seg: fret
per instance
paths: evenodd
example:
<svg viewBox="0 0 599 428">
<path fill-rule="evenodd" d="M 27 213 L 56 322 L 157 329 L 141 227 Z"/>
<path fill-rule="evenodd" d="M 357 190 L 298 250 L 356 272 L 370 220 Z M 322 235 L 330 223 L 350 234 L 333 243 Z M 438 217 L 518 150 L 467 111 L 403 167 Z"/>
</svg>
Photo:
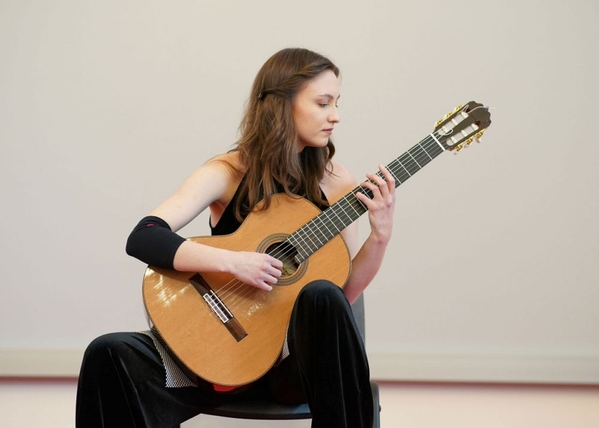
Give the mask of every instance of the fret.
<svg viewBox="0 0 599 428">
<path fill-rule="evenodd" d="M 319 215 L 288 237 L 287 241 L 296 248 L 298 254 L 295 260 L 299 263 L 304 261 L 367 211 L 366 206 L 355 196 L 359 191 L 371 198 L 373 193 L 367 188 L 358 186 L 338 201 L 326 209 Z M 394 178 L 396 187 L 402 184 L 445 150 L 439 145 L 437 140 L 440 136 L 433 133 L 388 164 L 387 168 Z M 375 174 L 379 177 L 384 178 L 383 174 L 379 171 Z"/>
<path fill-rule="evenodd" d="M 418 169 L 421 169 L 422 167 L 417 161 L 414 156 L 410 153 L 410 151 L 407 152 L 407 153 L 410 157 L 416 164 L 418 167 Z"/>
</svg>

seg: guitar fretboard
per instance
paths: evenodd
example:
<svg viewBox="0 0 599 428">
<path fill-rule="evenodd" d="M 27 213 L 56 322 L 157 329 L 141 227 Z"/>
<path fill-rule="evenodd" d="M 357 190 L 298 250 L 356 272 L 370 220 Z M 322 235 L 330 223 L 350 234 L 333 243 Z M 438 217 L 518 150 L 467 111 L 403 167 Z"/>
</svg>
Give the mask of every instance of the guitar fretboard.
<svg viewBox="0 0 599 428">
<path fill-rule="evenodd" d="M 300 263 L 307 259 L 316 251 L 328 242 L 367 211 L 367 207 L 355 195 L 360 192 L 371 198 L 373 193 L 367 188 L 362 186 L 358 186 L 341 199 L 326 209 L 320 214 L 288 237 L 286 241 L 297 250 L 296 262 Z M 438 133 L 432 133 L 386 166 L 389 171 L 395 179 L 395 186 L 397 187 L 402 184 L 445 150 L 438 141 L 442 136 Z M 375 174 L 379 177 L 384 178 L 380 171 Z"/>
</svg>

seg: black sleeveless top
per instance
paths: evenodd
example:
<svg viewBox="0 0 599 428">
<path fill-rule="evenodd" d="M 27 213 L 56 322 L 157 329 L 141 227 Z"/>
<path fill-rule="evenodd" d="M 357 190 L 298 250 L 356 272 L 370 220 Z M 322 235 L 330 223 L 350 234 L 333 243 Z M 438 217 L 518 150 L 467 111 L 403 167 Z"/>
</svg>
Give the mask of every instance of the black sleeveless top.
<svg viewBox="0 0 599 428">
<path fill-rule="evenodd" d="M 240 227 L 241 223 L 237 219 L 234 212 L 235 210 L 235 206 L 239 197 L 241 184 L 245 179 L 245 175 L 233 197 L 223 212 L 217 224 L 213 228 L 211 221 L 209 220 L 212 235 L 224 235 L 233 233 Z M 323 210 L 328 207 L 320 204 L 314 203 L 319 209 Z M 321 194 L 324 200 L 327 200 L 326 196 L 321 188 Z M 281 185 L 277 185 L 279 192 L 284 192 Z"/>
</svg>

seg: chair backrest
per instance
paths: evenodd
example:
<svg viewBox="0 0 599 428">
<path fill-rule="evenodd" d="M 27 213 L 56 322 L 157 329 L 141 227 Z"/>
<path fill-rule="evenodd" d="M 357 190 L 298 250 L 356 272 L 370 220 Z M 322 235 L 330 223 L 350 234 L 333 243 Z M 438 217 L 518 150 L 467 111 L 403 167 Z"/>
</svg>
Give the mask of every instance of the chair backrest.
<svg viewBox="0 0 599 428">
<path fill-rule="evenodd" d="M 366 337 L 365 332 L 365 318 L 364 297 L 362 292 L 358 298 L 352 305 L 352 309 L 357 326 L 360 333 L 364 342 Z"/>
</svg>

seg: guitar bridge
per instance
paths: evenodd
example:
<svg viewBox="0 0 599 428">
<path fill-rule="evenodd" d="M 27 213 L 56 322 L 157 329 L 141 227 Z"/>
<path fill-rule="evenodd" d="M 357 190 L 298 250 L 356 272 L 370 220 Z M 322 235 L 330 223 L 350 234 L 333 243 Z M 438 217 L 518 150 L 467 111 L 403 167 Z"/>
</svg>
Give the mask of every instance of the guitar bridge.
<svg viewBox="0 0 599 428">
<path fill-rule="evenodd" d="M 238 321 L 235 318 L 232 313 L 225 304 L 211 287 L 198 272 L 190 278 L 189 281 L 200 294 L 206 302 L 211 310 L 219 319 L 235 339 L 238 342 L 245 338 L 248 334 Z"/>
</svg>

